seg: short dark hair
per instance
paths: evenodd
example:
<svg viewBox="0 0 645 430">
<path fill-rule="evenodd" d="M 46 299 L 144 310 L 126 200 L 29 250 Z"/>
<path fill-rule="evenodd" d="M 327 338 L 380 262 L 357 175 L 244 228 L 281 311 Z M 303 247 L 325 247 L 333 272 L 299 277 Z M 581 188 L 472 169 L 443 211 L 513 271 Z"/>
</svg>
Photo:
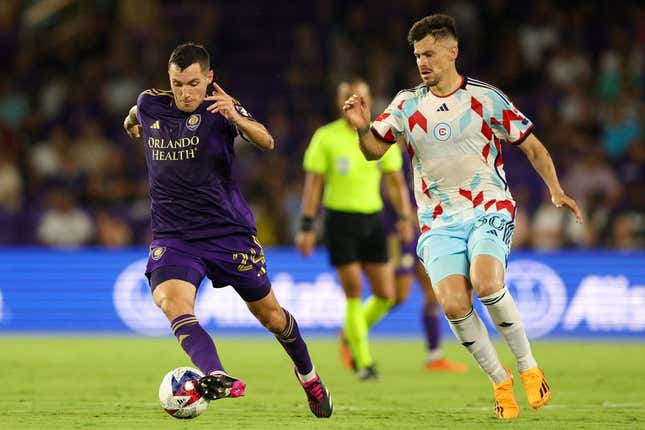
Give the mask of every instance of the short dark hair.
<svg viewBox="0 0 645 430">
<path fill-rule="evenodd" d="M 210 57 L 207 51 L 203 45 L 193 43 L 192 41 L 178 45 L 172 52 L 168 62 L 168 68 L 172 64 L 177 65 L 182 71 L 195 63 L 199 63 L 201 67 L 202 71 L 210 71 Z"/>
<path fill-rule="evenodd" d="M 443 14 L 435 14 L 423 18 L 413 24 L 408 34 L 408 41 L 410 45 L 412 45 L 422 39 L 431 34 L 435 39 L 442 39 L 448 37 L 452 37 L 458 41 L 455 21 L 453 17 Z"/>
</svg>

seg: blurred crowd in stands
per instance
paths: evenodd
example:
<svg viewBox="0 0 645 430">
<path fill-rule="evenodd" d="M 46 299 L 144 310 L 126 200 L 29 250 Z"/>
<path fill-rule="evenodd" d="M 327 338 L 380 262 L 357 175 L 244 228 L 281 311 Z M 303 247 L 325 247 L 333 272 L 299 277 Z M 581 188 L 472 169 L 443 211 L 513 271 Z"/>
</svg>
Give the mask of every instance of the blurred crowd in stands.
<svg viewBox="0 0 645 430">
<path fill-rule="evenodd" d="M 645 134 L 643 129 L 645 85 L 645 8 L 636 1 L 445 1 L 409 0 L 387 1 L 271 0 L 228 1 L 100 0 L 31 1 L 5 0 L 0 2 L 0 58 L 4 67 L 0 77 L 0 244 L 69 246 L 84 245 L 115 246 L 148 244 L 150 239 L 147 179 L 142 145 L 127 139 L 121 122 L 141 91 L 151 87 L 167 89 L 167 59 L 174 45 L 189 40 L 204 43 L 211 53 L 217 82 L 271 130 L 278 148 L 272 153 L 262 153 L 244 142 L 238 143 L 238 178 L 257 221 L 260 239 L 266 245 L 291 245 L 298 222 L 303 173 L 301 166 L 303 153 L 315 128 L 339 116 L 334 99 L 337 81 L 361 75 L 371 84 L 376 116 L 399 90 L 420 82 L 406 35 L 414 20 L 440 11 L 456 17 L 460 39 L 459 70 L 501 88 L 536 125 L 535 133 L 550 149 L 564 186 L 585 211 L 586 224 L 577 226 L 569 215 L 552 207 L 546 189 L 518 148 L 505 147 L 505 167 L 513 194 L 519 205 L 514 247 L 543 250 L 580 247 L 639 248 L 645 247 Z"/>
</svg>

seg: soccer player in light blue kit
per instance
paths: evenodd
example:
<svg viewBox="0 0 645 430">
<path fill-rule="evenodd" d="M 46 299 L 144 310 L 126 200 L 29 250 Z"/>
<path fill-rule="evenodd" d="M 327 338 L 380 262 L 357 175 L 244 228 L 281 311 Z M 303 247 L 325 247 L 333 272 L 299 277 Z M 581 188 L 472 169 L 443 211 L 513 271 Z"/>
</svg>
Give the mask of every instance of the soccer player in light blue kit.
<svg viewBox="0 0 645 430">
<path fill-rule="evenodd" d="M 554 206 L 568 208 L 581 223 L 582 216 L 574 200 L 565 194 L 559 182 L 554 165 L 546 148 L 532 133 L 533 125 L 500 90 L 486 83 L 458 74 L 455 63 L 459 50 L 454 18 L 439 14 L 425 17 L 413 25 L 408 35 L 423 83 L 414 88 L 400 91 L 385 111 L 370 125 L 370 111 L 359 95 L 353 95 L 345 103 L 346 116 L 358 132 L 360 147 L 367 159 L 378 159 L 399 139 L 406 142 L 414 171 L 415 192 L 421 233 L 416 252 L 422 260 L 453 333 L 468 350 L 493 383 L 495 399 L 495 413 L 498 418 L 516 418 L 520 410 L 513 392 L 513 376 L 500 362 L 483 323 L 473 308 L 472 295 L 473 288 L 487 309 L 499 332 L 514 354 L 529 403 L 535 409 L 547 404 L 551 396 L 551 391 L 532 353 L 518 310 L 504 283 L 504 273 L 514 228 L 515 205 L 504 174 L 501 147 L 504 142 L 516 145 L 522 150 L 548 187 Z"/>
</svg>

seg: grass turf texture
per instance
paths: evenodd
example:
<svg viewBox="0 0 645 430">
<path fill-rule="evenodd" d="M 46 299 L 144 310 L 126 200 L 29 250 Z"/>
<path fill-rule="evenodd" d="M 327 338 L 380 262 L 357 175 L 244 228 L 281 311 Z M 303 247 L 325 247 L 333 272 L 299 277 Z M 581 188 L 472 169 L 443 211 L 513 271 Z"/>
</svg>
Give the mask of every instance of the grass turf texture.
<svg viewBox="0 0 645 430">
<path fill-rule="evenodd" d="M 317 419 L 310 414 L 303 391 L 295 379 L 290 361 L 278 343 L 269 338 L 218 339 L 218 349 L 228 371 L 248 384 L 245 398 L 214 401 L 203 415 L 193 420 L 177 420 L 165 414 L 158 404 L 157 389 L 163 375 L 171 368 L 190 364 L 173 338 L 36 338 L 0 337 L 0 428 L 4 430 L 23 429 L 312 429 L 489 429 L 645 429 L 645 345 L 630 343 L 534 342 L 533 351 L 544 368 L 554 396 L 548 407 L 535 411 L 529 407 L 516 371 L 515 390 L 521 410 L 520 418 L 511 422 L 494 419 L 491 384 L 462 348 L 454 342 L 445 342 L 446 356 L 468 363 L 469 371 L 461 375 L 427 373 L 422 371 L 423 349 L 420 341 L 398 341 L 375 339 L 373 349 L 381 375 L 381 381 L 359 383 L 338 361 L 335 340 L 311 339 L 309 347 L 320 374 L 331 391 L 335 406 L 334 416 L 328 420 Z M 502 361 L 514 370 L 513 361 L 505 346 L 497 343 Z"/>
</svg>

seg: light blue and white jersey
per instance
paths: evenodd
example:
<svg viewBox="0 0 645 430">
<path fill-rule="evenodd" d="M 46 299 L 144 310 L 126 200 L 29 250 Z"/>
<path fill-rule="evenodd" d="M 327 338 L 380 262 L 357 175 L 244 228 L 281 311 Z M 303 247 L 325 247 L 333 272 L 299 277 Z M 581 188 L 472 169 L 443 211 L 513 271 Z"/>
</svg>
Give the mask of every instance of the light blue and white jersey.
<svg viewBox="0 0 645 430">
<path fill-rule="evenodd" d="M 533 123 L 516 109 L 503 92 L 488 84 L 465 76 L 458 89 L 446 96 L 436 96 L 423 84 L 411 89 L 400 91 L 384 112 L 373 122 L 372 131 L 386 142 L 393 143 L 404 136 L 414 171 L 414 184 L 420 227 L 423 233 L 437 227 L 460 224 L 486 213 L 506 211 L 514 219 L 515 203 L 510 193 L 503 168 L 502 143 L 507 142 L 516 145 L 522 143 L 532 130 Z"/>
</svg>

